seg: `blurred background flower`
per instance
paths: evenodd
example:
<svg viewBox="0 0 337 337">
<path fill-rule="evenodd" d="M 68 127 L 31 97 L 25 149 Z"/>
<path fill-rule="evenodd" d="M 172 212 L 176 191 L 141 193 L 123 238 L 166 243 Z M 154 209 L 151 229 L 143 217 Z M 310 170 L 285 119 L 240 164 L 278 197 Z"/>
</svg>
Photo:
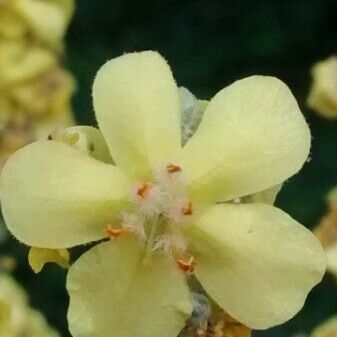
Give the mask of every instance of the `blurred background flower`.
<svg viewBox="0 0 337 337">
<path fill-rule="evenodd" d="M 325 249 L 327 257 L 327 271 L 331 273 L 335 277 L 337 282 L 337 187 L 335 187 L 327 194 L 327 211 L 320 221 L 318 225 L 314 228 L 314 233 L 320 241 Z M 336 337 L 337 335 L 337 329 L 336 331 Z"/>
<path fill-rule="evenodd" d="M 69 126 L 74 123 L 70 101 L 76 85 L 71 74 L 64 68 L 63 61 L 64 37 L 74 10 L 74 0 L 0 0 L 0 169 L 11 154 L 19 148 L 40 137 L 47 137 L 48 133 L 59 127 Z M 9 275 L 16 265 L 17 249 L 17 243 L 8 242 L 8 235 L 2 219 L 0 219 L 0 337 L 56 337 L 60 335 L 50 328 L 45 319 L 39 312 L 29 307 L 28 298 L 24 291 Z M 2 250 L 8 244 L 13 250 Z"/>
<path fill-rule="evenodd" d="M 10 277 L 0 272 L 0 336 L 7 337 L 61 337 L 58 333 L 49 326 L 43 316 L 37 311 L 29 307 L 27 296 L 22 288 Z"/>
<path fill-rule="evenodd" d="M 63 39 L 70 20 L 72 16 L 74 4 L 72 0 L 53 0 L 49 1 L 33 0 L 1 0 L 0 5 L 0 165 L 1 167 L 9 155 L 17 149 L 37 138 L 44 137 L 54 128 L 71 125 L 73 121 L 70 105 L 70 99 L 74 89 L 74 81 L 70 73 L 63 69 L 61 58 L 63 51 Z"/>
<path fill-rule="evenodd" d="M 310 108 L 311 108 L 323 117 L 330 119 L 337 119 L 337 56 L 331 56 L 325 60 L 321 61 L 314 65 L 311 72 L 312 74 L 313 82 L 311 88 L 310 94 L 308 98 L 308 104 Z"/>
<path fill-rule="evenodd" d="M 336 337 L 337 335 L 337 317 L 333 317 L 324 322 L 316 328 L 310 336 L 311 337 Z"/>
</svg>

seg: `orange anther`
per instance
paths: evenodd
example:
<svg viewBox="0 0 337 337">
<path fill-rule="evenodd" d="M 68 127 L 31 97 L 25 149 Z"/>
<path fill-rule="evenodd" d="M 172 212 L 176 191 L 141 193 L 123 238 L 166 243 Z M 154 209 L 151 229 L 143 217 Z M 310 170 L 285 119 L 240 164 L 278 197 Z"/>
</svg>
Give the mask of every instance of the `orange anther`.
<svg viewBox="0 0 337 337">
<path fill-rule="evenodd" d="M 181 167 L 177 165 L 171 163 L 169 164 L 168 164 L 166 168 L 167 168 L 168 173 L 176 173 L 182 171 Z"/>
<path fill-rule="evenodd" d="M 189 275 L 193 273 L 196 265 L 196 263 L 193 256 L 191 256 L 188 260 L 180 259 L 179 259 L 176 261 L 179 268 L 185 273 Z"/>
<path fill-rule="evenodd" d="M 193 210 L 192 203 L 191 201 L 188 201 L 184 207 L 182 209 L 182 213 L 185 215 L 191 215 L 193 214 Z"/>
<path fill-rule="evenodd" d="M 143 183 L 139 185 L 137 191 L 137 196 L 138 194 L 141 198 L 145 198 L 145 197 L 149 191 L 149 189 L 150 189 L 148 184 L 147 183 Z"/>
<path fill-rule="evenodd" d="M 106 235 L 110 238 L 116 238 L 122 235 L 123 234 L 127 234 L 130 232 L 126 229 L 122 228 L 114 228 L 110 225 L 109 224 L 105 230 Z"/>
</svg>

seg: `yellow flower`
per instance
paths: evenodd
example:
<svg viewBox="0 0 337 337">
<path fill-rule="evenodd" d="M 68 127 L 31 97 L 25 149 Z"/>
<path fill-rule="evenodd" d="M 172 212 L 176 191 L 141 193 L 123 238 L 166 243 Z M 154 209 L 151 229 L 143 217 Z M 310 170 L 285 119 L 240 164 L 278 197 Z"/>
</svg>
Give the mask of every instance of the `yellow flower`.
<svg viewBox="0 0 337 337">
<path fill-rule="evenodd" d="M 321 245 L 311 233 L 281 210 L 264 203 L 233 203 L 232 200 L 275 187 L 299 171 L 308 156 L 310 145 L 310 132 L 293 96 L 285 84 L 273 77 L 254 76 L 241 80 L 222 90 L 208 103 L 197 130 L 185 145 L 181 146 L 181 108 L 178 89 L 168 65 L 157 52 L 149 51 L 124 55 L 110 61 L 98 71 L 93 88 L 93 102 L 101 133 L 93 128 L 81 129 L 82 138 L 88 137 L 89 141 L 82 141 L 79 147 L 54 140 L 36 142 L 16 152 L 6 164 L 1 177 L 2 209 L 9 230 L 21 241 L 32 246 L 53 249 L 63 249 L 107 238 L 112 239 L 98 244 L 71 265 L 66 285 L 70 294 L 69 327 L 74 336 L 162 336 L 176 336 L 184 325 L 192 310 L 186 278 L 193 272 L 207 293 L 231 316 L 250 328 L 263 329 L 285 322 L 300 310 L 310 289 L 321 280 L 325 267 L 325 257 Z M 114 161 L 108 160 L 107 147 Z"/>
<path fill-rule="evenodd" d="M 59 337 L 58 333 L 49 327 L 43 316 L 38 312 L 29 307 L 25 292 L 21 289 L 11 277 L 0 272 L 0 336 L 7 337 L 19 337 L 23 336 L 28 337 Z"/>
<path fill-rule="evenodd" d="M 328 320 L 316 328 L 311 335 L 311 337 L 337 337 L 337 319 L 336 317 L 332 317 L 332 318 Z"/>
<path fill-rule="evenodd" d="M 332 56 L 327 59 L 323 61 L 317 63 L 312 69 L 312 73 L 313 81 L 309 97 L 308 98 L 308 105 L 319 114 L 326 118 L 331 119 L 337 119 L 337 57 Z"/>
<path fill-rule="evenodd" d="M 60 48 L 67 27 L 74 11 L 74 0 L 51 0 L 47 1 L 43 0 L 2 0 L 0 4 L 0 36 L 9 39 L 16 39 L 21 38 L 28 34 L 32 35 L 39 41 L 46 44 L 50 47 L 55 49 Z"/>
<path fill-rule="evenodd" d="M 323 217 L 318 225 L 315 229 L 314 232 L 317 238 L 319 239 L 326 251 L 327 257 L 327 270 L 332 273 L 337 277 L 337 187 L 334 187 L 329 193 L 327 198 L 328 208 L 327 214 Z"/>
<path fill-rule="evenodd" d="M 74 80 L 60 65 L 60 54 L 62 50 L 63 38 L 73 11 L 74 4 L 73 0 L 1 0 L 0 5 L 0 139 L 0 169 L 12 152 L 41 136 L 46 137 L 49 132 L 56 127 L 65 127 L 73 124 L 70 103 L 70 99 L 74 89 Z"/>
</svg>

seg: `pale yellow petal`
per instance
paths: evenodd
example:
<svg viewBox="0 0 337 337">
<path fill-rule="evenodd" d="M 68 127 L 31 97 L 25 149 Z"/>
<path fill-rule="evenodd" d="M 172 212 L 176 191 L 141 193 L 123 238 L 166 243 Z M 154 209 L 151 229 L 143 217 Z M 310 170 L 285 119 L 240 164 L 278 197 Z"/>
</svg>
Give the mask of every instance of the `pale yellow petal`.
<svg viewBox="0 0 337 337">
<path fill-rule="evenodd" d="M 75 0 L 54 0 L 54 3 L 58 5 L 61 9 L 65 16 L 68 22 L 70 20 L 74 13 L 75 9 Z"/>
<path fill-rule="evenodd" d="M 60 337 L 58 333 L 50 327 L 44 317 L 38 312 L 28 306 L 28 300 L 25 292 L 12 278 L 5 274 L 0 273 L 0 336 L 3 337 Z"/>
<path fill-rule="evenodd" d="M 14 337 L 20 335 L 22 332 L 22 327 L 24 326 L 25 322 L 27 307 L 27 298 L 26 294 L 22 288 L 15 282 L 13 278 L 8 275 L 4 273 L 0 273 L 0 336 L 9 337 Z"/>
<path fill-rule="evenodd" d="M 308 99 L 308 106 L 314 110 L 323 117 L 327 118 L 332 120 L 337 118 L 337 56 L 332 56 L 319 62 L 313 66 L 312 71 L 311 71 L 313 80 L 310 92 Z"/>
<path fill-rule="evenodd" d="M 65 248 L 100 239 L 104 236 L 103 230 L 116 212 L 127 203 L 130 187 L 124 176 L 116 167 L 97 161 L 62 143 L 51 141 L 40 141 L 27 146 L 15 153 L 7 162 L 3 170 L 1 178 L 1 197 L 3 214 L 8 228 L 17 239 L 29 245 L 44 248 Z"/>
<path fill-rule="evenodd" d="M 209 201 L 228 200 L 261 191 L 281 183 L 294 174 L 301 168 L 309 153 L 310 145 L 310 131 L 299 109 L 296 101 L 289 89 L 284 83 L 274 77 L 253 76 L 236 82 L 218 93 L 211 101 L 196 132 L 183 148 L 183 163 L 190 186 L 191 193 L 196 197 Z"/>
<path fill-rule="evenodd" d="M 58 1 L 52 0 L 53 1 L 29 0 L 13 0 L 13 9 L 24 18 L 34 34 L 43 41 L 49 43 L 54 47 L 58 47 L 58 45 L 62 39 L 66 30 L 69 18 L 69 13 L 71 12 L 70 5 L 64 6 Z"/>
<path fill-rule="evenodd" d="M 329 203 L 332 205 L 337 205 L 337 186 L 335 186 L 328 194 L 327 198 Z"/>
<path fill-rule="evenodd" d="M 50 249 L 34 247 L 31 247 L 29 251 L 28 258 L 29 264 L 35 273 L 39 273 L 43 268 L 45 264 L 50 263 L 55 263 L 64 268 L 69 268 L 69 261 L 70 257 L 69 253 L 67 249 Z"/>
<path fill-rule="evenodd" d="M 32 79 L 33 78 L 40 75 L 55 66 L 57 59 L 55 55 L 50 51 L 37 46 L 28 45 L 27 43 L 21 40 L 1 41 L 0 39 L 0 85 L 6 86 Z"/>
<path fill-rule="evenodd" d="M 11 95 L 13 99 L 22 109 L 27 114 L 36 117 L 38 121 L 47 115 L 51 119 L 57 119 L 58 116 L 63 114 L 64 111 L 69 103 L 74 90 L 75 85 L 74 80 L 71 75 L 57 66 L 32 80 L 17 84 L 15 87 L 11 88 Z M 55 123 L 55 127 L 59 124 Z"/>
<path fill-rule="evenodd" d="M 165 60 L 156 52 L 148 51 L 139 53 L 126 54 L 108 62 L 98 71 L 93 88 L 93 97 L 97 120 L 100 128 L 109 146 L 112 157 L 117 165 L 128 171 L 130 175 L 137 177 L 146 177 L 157 166 L 174 159 L 180 147 L 180 104 L 178 90 L 169 67 Z"/>
<path fill-rule="evenodd" d="M 8 39 L 16 39 L 21 37 L 27 32 L 27 28 L 24 22 L 17 13 L 14 12 L 11 8 L 11 6 L 7 5 L 1 4 L 0 11 L 0 36 L 5 38 Z"/>
<path fill-rule="evenodd" d="M 337 336 L 337 317 L 335 316 L 334 316 L 319 326 L 314 330 L 310 336 L 313 337 L 333 337 Z"/>
<path fill-rule="evenodd" d="M 66 132 L 74 133 L 78 133 L 79 139 L 73 147 L 77 149 L 83 153 L 92 157 L 98 160 L 108 163 L 113 163 L 109 150 L 108 146 L 101 132 L 97 129 L 93 127 L 87 126 L 76 126 L 65 129 Z"/>
<path fill-rule="evenodd" d="M 269 205 L 261 204 L 223 204 L 215 206 L 208 210 L 190 230 L 191 246 L 197 265 L 195 271 L 196 276 L 207 292 L 220 306 L 233 317 L 249 327 L 256 329 L 265 329 L 283 323 L 293 317 L 302 307 L 308 293 L 321 279 L 324 273 L 326 261 L 324 252 L 320 244 L 310 231 L 302 226 L 281 210 Z"/>
<path fill-rule="evenodd" d="M 144 264 L 141 252 L 136 241 L 125 239 L 102 243 L 93 248 L 83 255 L 69 270 L 67 282 L 67 286 L 70 296 L 70 305 L 68 315 L 69 327 L 73 337 L 81 337 L 85 336 L 102 337 L 110 336 L 127 337 L 135 336 L 142 337 L 173 337 L 178 335 L 192 311 L 189 293 L 183 274 L 177 269 L 173 262 L 164 255 L 155 255 L 149 265 Z"/>
<path fill-rule="evenodd" d="M 330 272 L 337 277 L 337 244 L 333 244 L 326 249 L 327 259 L 327 268 L 329 272 Z"/>
<path fill-rule="evenodd" d="M 282 188 L 282 183 L 278 185 L 274 186 L 266 190 L 261 191 L 251 195 L 246 196 L 242 198 L 242 201 L 246 203 L 263 203 L 273 205 L 275 202 L 278 194 Z"/>
</svg>

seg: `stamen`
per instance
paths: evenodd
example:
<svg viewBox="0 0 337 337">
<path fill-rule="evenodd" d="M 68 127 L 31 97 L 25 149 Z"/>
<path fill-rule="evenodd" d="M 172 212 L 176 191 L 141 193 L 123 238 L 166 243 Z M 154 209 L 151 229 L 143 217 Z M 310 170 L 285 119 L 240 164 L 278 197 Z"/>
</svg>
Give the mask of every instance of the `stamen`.
<svg viewBox="0 0 337 337">
<path fill-rule="evenodd" d="M 169 163 L 166 168 L 168 173 L 176 173 L 182 171 L 181 167 L 177 165 L 170 163 Z"/>
<path fill-rule="evenodd" d="M 196 263 L 193 256 L 189 256 L 191 257 L 187 260 L 181 259 L 179 259 L 176 261 L 178 266 L 185 274 L 189 275 L 193 273 L 196 265 Z"/>
<path fill-rule="evenodd" d="M 192 215 L 193 213 L 192 202 L 190 201 L 188 201 L 184 207 L 182 209 L 182 214 L 187 215 Z"/>
<path fill-rule="evenodd" d="M 191 216 L 194 212 L 192 203 L 187 197 L 186 185 L 183 174 L 183 169 L 177 165 L 167 161 L 164 165 L 159 168 L 157 172 L 155 170 L 153 179 L 144 182 L 140 181 L 133 186 L 130 196 L 131 207 L 128 212 L 120 214 L 121 220 L 120 225 L 118 229 L 108 228 L 107 235 L 113 238 L 120 236 L 123 232 L 122 230 L 129 230 L 129 234 L 140 239 L 144 253 L 143 260 L 146 265 L 149 262 L 153 253 L 160 250 L 173 260 L 182 271 L 187 274 L 192 274 L 195 266 L 194 258 L 187 251 L 187 244 L 182 231 L 193 219 Z"/>
<path fill-rule="evenodd" d="M 150 189 L 149 185 L 147 183 L 143 183 L 139 185 L 137 191 L 137 195 L 141 197 L 141 198 L 145 198 L 145 197 L 148 193 Z"/>
<path fill-rule="evenodd" d="M 131 233 L 130 229 L 120 228 L 114 228 L 110 225 L 109 224 L 105 230 L 106 235 L 111 239 L 119 237 L 122 235 L 126 235 L 131 234 Z"/>
</svg>

